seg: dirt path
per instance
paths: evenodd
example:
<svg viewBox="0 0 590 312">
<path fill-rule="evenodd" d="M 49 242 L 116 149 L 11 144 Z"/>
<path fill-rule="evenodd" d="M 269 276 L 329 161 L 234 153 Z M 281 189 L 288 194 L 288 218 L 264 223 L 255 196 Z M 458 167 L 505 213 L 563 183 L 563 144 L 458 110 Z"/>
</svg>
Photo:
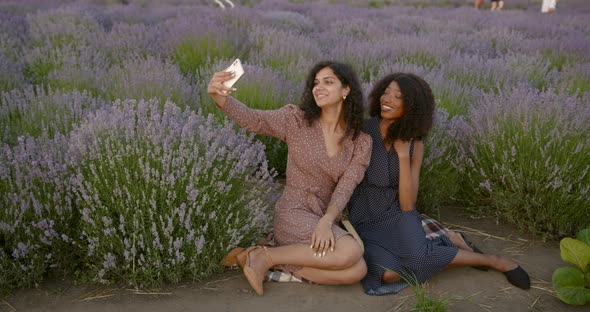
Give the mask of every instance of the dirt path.
<svg viewBox="0 0 590 312">
<path fill-rule="evenodd" d="M 122 288 L 112 287 L 103 288 L 87 286 L 74 286 L 68 281 L 49 281 L 36 289 L 20 290 L 0 302 L 0 312 L 15 311 L 146 311 L 367 311 L 409 311 L 414 298 L 412 291 L 407 289 L 397 295 L 377 297 L 364 295 L 360 285 L 342 286 L 323 286 L 293 283 L 265 283 L 265 295 L 261 298 L 253 292 L 239 271 L 227 271 L 203 282 L 167 289 L 152 290 L 150 294 Z M 560 259 L 558 242 L 537 242 L 533 237 L 520 235 L 510 226 L 498 225 L 491 219 L 472 220 L 452 210 L 446 210 L 441 213 L 442 221 L 454 228 L 461 230 L 484 251 L 509 255 L 519 262 L 531 275 L 533 288 L 527 292 L 510 286 L 500 272 L 484 272 L 469 268 L 460 268 L 440 273 L 428 282 L 429 294 L 456 297 L 451 304 L 449 311 L 588 311 L 589 307 L 573 307 L 564 304 L 555 297 L 550 285 L 551 275 L 555 268 L 565 265 Z"/>
</svg>

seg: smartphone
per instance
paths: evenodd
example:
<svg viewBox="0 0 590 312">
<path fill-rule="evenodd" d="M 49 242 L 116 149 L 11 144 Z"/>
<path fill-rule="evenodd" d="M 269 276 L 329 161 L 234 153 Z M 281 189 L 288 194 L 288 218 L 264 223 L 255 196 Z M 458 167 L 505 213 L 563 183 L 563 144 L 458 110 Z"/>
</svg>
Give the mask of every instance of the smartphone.
<svg viewBox="0 0 590 312">
<path fill-rule="evenodd" d="M 244 73 L 244 70 L 241 63 L 240 59 L 235 59 L 233 63 L 227 68 L 223 71 L 230 72 L 234 71 L 235 75 L 233 79 L 224 82 L 223 85 L 229 88 L 231 88 L 238 80 Z"/>
</svg>

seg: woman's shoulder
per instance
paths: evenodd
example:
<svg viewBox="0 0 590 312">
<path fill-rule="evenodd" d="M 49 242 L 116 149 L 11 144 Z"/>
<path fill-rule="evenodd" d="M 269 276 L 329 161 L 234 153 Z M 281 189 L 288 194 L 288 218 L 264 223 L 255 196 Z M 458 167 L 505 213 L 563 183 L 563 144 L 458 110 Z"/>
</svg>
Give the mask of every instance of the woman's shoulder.
<svg viewBox="0 0 590 312">
<path fill-rule="evenodd" d="M 372 143 L 372 137 L 368 134 L 364 132 L 360 132 L 356 138 L 353 141 L 355 145 L 368 146 L 370 147 Z"/>
</svg>

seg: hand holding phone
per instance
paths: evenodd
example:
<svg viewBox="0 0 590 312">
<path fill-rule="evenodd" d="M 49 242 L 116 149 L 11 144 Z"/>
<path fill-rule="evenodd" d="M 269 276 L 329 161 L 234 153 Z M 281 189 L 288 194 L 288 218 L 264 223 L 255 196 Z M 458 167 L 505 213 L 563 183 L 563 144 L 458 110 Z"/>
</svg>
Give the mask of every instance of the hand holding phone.
<svg viewBox="0 0 590 312">
<path fill-rule="evenodd" d="M 244 70 L 241 63 L 240 59 L 235 59 L 233 63 L 227 68 L 223 71 L 230 72 L 232 72 L 236 75 L 231 79 L 224 82 L 223 81 L 223 85 L 229 88 L 233 87 L 233 86 L 244 73 Z"/>
</svg>

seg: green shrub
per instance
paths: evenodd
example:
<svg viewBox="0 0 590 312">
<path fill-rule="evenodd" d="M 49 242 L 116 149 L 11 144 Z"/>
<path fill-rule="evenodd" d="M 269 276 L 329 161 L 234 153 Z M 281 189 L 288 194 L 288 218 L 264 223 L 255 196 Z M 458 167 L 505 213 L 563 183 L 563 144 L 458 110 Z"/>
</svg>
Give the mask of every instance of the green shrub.
<svg viewBox="0 0 590 312">
<path fill-rule="evenodd" d="M 237 57 L 237 51 L 230 42 L 220 39 L 218 35 L 213 33 L 204 33 L 206 34 L 201 34 L 197 37 L 188 38 L 180 42 L 175 48 L 172 53 L 175 62 L 179 67 L 182 73 L 188 77 L 193 77 L 199 67 L 209 63 L 213 63 L 221 59 L 229 59 Z"/>
<path fill-rule="evenodd" d="M 168 101 L 163 107 L 156 101 L 145 102 L 127 101 L 116 101 L 112 109 L 98 112 L 89 117 L 88 121 L 72 132 L 70 149 L 74 158 L 71 165 L 74 171 L 72 190 L 80 210 L 80 238 L 77 243 L 80 260 L 78 270 L 83 278 L 100 283 L 125 281 L 136 286 L 160 285 L 164 283 L 176 283 L 185 279 L 198 280 L 220 270 L 219 260 L 232 247 L 248 244 L 266 230 L 271 221 L 268 212 L 276 198 L 277 185 L 267 168 L 262 145 L 252 143 L 252 138 L 235 132 L 231 123 L 219 127 L 212 116 L 206 119 L 188 110 L 183 111 Z"/>
<path fill-rule="evenodd" d="M 58 90 L 47 89 L 37 86 L 9 92 L 2 92 L 0 99 L 0 138 L 2 142 L 11 145 L 16 145 L 18 137 L 27 134 L 34 137 L 39 137 L 45 133 L 51 138 L 58 134 L 66 134 L 90 112 L 107 105 L 104 101 L 93 98 L 88 92 L 81 92 L 77 91 L 65 92 Z"/>
<path fill-rule="evenodd" d="M 459 190 L 459 184 L 460 178 L 454 164 L 457 158 L 457 150 L 454 130 L 453 125 L 454 120 L 451 119 L 444 109 L 437 109 L 434 126 L 424 140 L 425 150 L 424 162 L 421 170 L 420 185 L 417 206 L 421 213 L 437 215 L 440 207 L 452 204 L 455 197 Z"/>
<path fill-rule="evenodd" d="M 479 104 L 470 111 L 467 124 L 458 128 L 464 135 L 465 142 L 460 145 L 463 157 L 458 167 L 464 179 L 464 191 L 460 196 L 483 208 L 477 213 L 491 212 L 499 218 L 512 222 L 523 229 L 527 229 L 544 237 L 560 237 L 571 234 L 590 225 L 590 174 L 590 165 L 586 156 L 590 154 L 589 109 L 582 99 L 551 91 L 540 92 L 525 86 L 518 86 L 502 96 L 486 95 Z"/>
<path fill-rule="evenodd" d="M 162 60 L 158 58 L 150 56 L 146 57 L 136 56 L 122 62 L 122 64 L 113 66 L 103 78 L 101 84 L 102 88 L 99 93 L 100 96 L 109 100 L 122 99 L 150 99 L 155 98 L 159 100 L 162 104 L 169 100 L 182 107 L 196 107 L 195 100 L 198 94 L 196 86 L 191 85 L 187 78 L 182 75 L 177 66 L 173 64 L 170 60 Z"/>
<path fill-rule="evenodd" d="M 574 265 L 574 267 L 562 267 L 555 270 L 552 276 L 552 283 L 558 297 L 563 301 L 569 304 L 576 305 L 584 305 L 590 303 L 590 227 L 579 232 L 576 239 L 568 237 L 562 239 L 560 243 L 561 254 L 561 258 L 565 261 Z"/>
<path fill-rule="evenodd" d="M 29 136 L 21 136 L 14 148 L 2 143 L 0 150 L 0 293 L 15 288 L 31 287 L 41 282 L 47 273 L 67 271 L 73 260 L 69 256 L 74 248 L 72 241 L 75 235 L 77 217 L 74 209 L 75 205 L 68 184 L 68 171 L 65 165 L 65 141 L 62 135 L 50 141 L 46 138 L 33 138 Z"/>
</svg>

